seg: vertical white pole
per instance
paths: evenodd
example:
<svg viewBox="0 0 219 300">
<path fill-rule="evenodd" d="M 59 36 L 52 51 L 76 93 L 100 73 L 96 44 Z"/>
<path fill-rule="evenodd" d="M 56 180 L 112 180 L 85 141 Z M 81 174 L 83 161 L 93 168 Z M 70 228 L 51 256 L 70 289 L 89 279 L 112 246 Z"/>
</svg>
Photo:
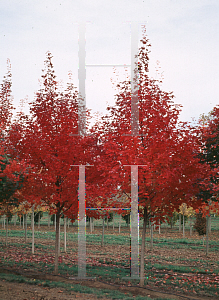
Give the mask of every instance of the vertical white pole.
<svg viewBox="0 0 219 300">
<path fill-rule="evenodd" d="M 132 277 L 139 276 L 139 233 L 138 206 L 138 166 L 136 165 L 132 165 L 131 168 L 131 216 L 130 223 L 131 245 L 131 275 Z"/>
<path fill-rule="evenodd" d="M 64 219 L 64 252 L 66 252 L 66 242 L 67 236 L 66 229 L 66 225 L 67 221 L 65 216 Z"/>
<path fill-rule="evenodd" d="M 78 277 L 81 278 L 85 278 L 86 276 L 86 222 L 85 201 L 85 166 L 80 164 L 79 169 L 79 205 L 78 224 L 79 224 L 78 229 Z"/>
<path fill-rule="evenodd" d="M 32 223 L 32 254 L 34 254 L 34 206 L 32 206 L 32 221 L 31 219 Z"/>
</svg>

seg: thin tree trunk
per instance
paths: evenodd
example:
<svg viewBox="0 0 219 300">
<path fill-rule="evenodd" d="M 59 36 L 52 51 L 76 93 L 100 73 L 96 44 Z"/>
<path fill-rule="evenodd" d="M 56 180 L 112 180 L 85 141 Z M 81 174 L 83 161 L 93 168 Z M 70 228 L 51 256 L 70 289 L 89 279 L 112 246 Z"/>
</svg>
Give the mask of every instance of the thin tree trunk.
<svg viewBox="0 0 219 300">
<path fill-rule="evenodd" d="M 179 232 L 181 232 L 181 213 L 179 213 Z"/>
<path fill-rule="evenodd" d="M 150 242 L 151 246 L 151 251 L 153 248 L 153 231 L 154 225 L 153 227 L 153 222 L 151 222 L 151 242 L 150 240 L 151 244 Z"/>
<path fill-rule="evenodd" d="M 58 273 L 58 264 L 59 252 L 58 247 L 59 249 L 59 233 L 60 225 L 59 227 L 60 219 L 60 214 L 57 214 L 57 217 L 55 218 L 56 220 L 56 232 L 55 247 L 55 259 L 54 274 L 57 275 Z"/>
<path fill-rule="evenodd" d="M 66 217 L 64 217 L 64 252 L 66 252 L 66 247 L 67 249 L 66 244 L 67 236 L 66 229 L 67 225 L 66 227 L 67 223 Z"/>
<path fill-rule="evenodd" d="M 90 217 L 90 232 L 92 233 L 93 226 L 92 223 L 92 217 Z"/>
<path fill-rule="evenodd" d="M 147 221 L 147 210 L 148 209 L 144 208 L 144 217 L 142 233 L 142 237 L 141 252 L 140 269 L 140 287 L 143 287 L 144 285 L 144 262 L 145 246 L 146 229 Z"/>
<path fill-rule="evenodd" d="M 68 228 L 69 230 L 70 223 L 70 219 L 68 217 Z"/>
<path fill-rule="evenodd" d="M 159 226 L 158 228 L 159 232 L 159 236 L 161 233 L 161 224 L 159 219 Z"/>
<path fill-rule="evenodd" d="M 121 222 L 121 213 L 119 216 L 119 232 L 120 234 Z"/>
<path fill-rule="evenodd" d="M 95 221 L 94 217 L 92 217 L 92 221 L 93 231 L 94 233 L 94 221 Z"/>
<path fill-rule="evenodd" d="M 105 226 L 104 222 L 105 216 L 103 218 L 102 231 L 102 239 L 101 244 L 102 248 L 104 244 L 104 226 L 105 228 L 104 224 Z"/>
<path fill-rule="evenodd" d="M 27 243 L 27 214 L 23 215 L 25 216 L 25 243 Z"/>
<path fill-rule="evenodd" d="M 39 210 L 38 219 L 38 228 L 40 228 L 40 212 Z"/>
<path fill-rule="evenodd" d="M 19 217 L 20 219 L 20 227 L 22 227 L 21 216 Z"/>
<path fill-rule="evenodd" d="M 34 206 L 32 206 L 32 254 L 34 254 Z"/>
<path fill-rule="evenodd" d="M 113 232 L 114 230 L 114 217 L 115 213 L 113 211 Z"/>
<path fill-rule="evenodd" d="M 31 228 L 33 228 L 34 219 L 34 215 L 33 206 L 32 208 L 31 221 Z"/>
<path fill-rule="evenodd" d="M 206 254 L 208 257 L 209 251 L 209 216 L 206 216 Z"/>
<path fill-rule="evenodd" d="M 185 221 L 184 212 L 183 215 L 183 239 L 185 236 Z"/>
<path fill-rule="evenodd" d="M 15 213 L 14 218 L 14 226 L 16 226 L 17 214 L 18 213 Z"/>
<path fill-rule="evenodd" d="M 8 245 L 8 216 L 6 216 L 6 248 Z"/>
<path fill-rule="evenodd" d="M 55 232 L 56 230 L 56 222 L 57 224 L 56 217 L 56 213 L 54 216 L 54 222 Z"/>
<path fill-rule="evenodd" d="M 6 216 L 4 214 L 3 221 L 3 228 L 5 229 Z"/>
<path fill-rule="evenodd" d="M 50 228 L 50 215 L 48 211 L 48 228 Z"/>
<path fill-rule="evenodd" d="M 173 227 L 173 217 L 171 217 L 171 230 Z"/>
<path fill-rule="evenodd" d="M 107 231 L 108 229 L 108 215 L 107 217 Z"/>
<path fill-rule="evenodd" d="M 191 216 L 189 216 L 189 220 L 190 232 L 190 236 L 192 236 L 192 223 Z"/>
<path fill-rule="evenodd" d="M 209 217 L 209 235 L 211 232 L 211 214 Z"/>
<path fill-rule="evenodd" d="M 58 254 L 60 257 L 60 251 L 61 253 L 60 249 L 61 245 L 60 236 L 61 229 L 60 231 L 61 225 L 61 217 L 60 215 L 59 224 L 59 234 L 58 247 Z"/>
<path fill-rule="evenodd" d="M 25 222 L 25 214 L 23 214 L 23 230 L 25 226 L 25 224 L 24 226 Z"/>
</svg>

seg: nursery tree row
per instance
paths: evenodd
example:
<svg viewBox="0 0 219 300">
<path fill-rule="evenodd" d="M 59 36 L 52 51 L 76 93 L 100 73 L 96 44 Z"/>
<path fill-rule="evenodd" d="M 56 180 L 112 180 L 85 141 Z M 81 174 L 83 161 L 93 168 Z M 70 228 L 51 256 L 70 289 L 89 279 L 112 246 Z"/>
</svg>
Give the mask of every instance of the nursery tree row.
<svg viewBox="0 0 219 300">
<path fill-rule="evenodd" d="M 63 215 L 73 220 L 77 219 L 78 211 L 78 195 L 79 165 L 86 166 L 86 206 L 98 209 L 86 211 L 88 216 L 98 218 L 103 217 L 104 211 L 98 208 L 130 208 L 131 196 L 131 166 L 138 165 L 138 191 L 140 215 L 144 221 L 142 236 L 140 277 L 143 278 L 144 270 L 144 254 L 146 225 L 149 218 L 153 217 L 154 222 L 158 224 L 179 209 L 182 204 L 208 213 L 209 205 L 217 210 L 218 204 L 218 142 L 219 108 L 215 107 L 208 118 L 202 118 L 199 125 L 195 126 L 179 121 L 181 106 L 174 104 L 174 95 L 161 89 L 161 82 L 150 78 L 148 73 L 150 45 L 148 39 L 144 35 L 138 54 L 138 64 L 136 68 L 136 94 L 139 101 L 135 107 L 138 113 L 137 134 L 133 134 L 133 108 L 131 83 L 129 79 L 117 84 L 116 104 L 108 109 L 108 114 L 90 127 L 91 112 L 86 110 L 86 134 L 79 134 L 79 126 L 80 96 L 71 81 L 64 90 L 59 88 L 52 62 L 52 54 L 47 52 L 42 78 L 42 84 L 34 99 L 30 103 L 30 116 L 20 112 L 12 122 L 12 110 L 11 77 L 10 68 L 2 83 L 0 92 L 1 164 L 0 201 L 2 215 L 9 213 L 10 207 L 22 203 L 28 207 L 39 206 L 46 206 L 51 214 L 56 214 L 55 272 L 58 273 L 58 245 L 60 217 Z"/>
</svg>

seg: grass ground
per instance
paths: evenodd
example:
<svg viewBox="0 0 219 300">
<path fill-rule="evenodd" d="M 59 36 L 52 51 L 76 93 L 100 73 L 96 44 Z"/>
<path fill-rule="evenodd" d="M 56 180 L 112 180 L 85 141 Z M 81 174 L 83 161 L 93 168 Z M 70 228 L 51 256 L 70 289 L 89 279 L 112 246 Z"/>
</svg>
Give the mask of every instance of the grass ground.
<svg viewBox="0 0 219 300">
<path fill-rule="evenodd" d="M 105 235 L 105 245 L 101 248 L 101 228 L 96 225 L 95 230 L 92 234 L 87 229 L 87 276 L 95 279 L 95 281 L 79 282 L 73 280 L 69 281 L 69 277 L 77 277 L 77 226 L 70 226 L 67 233 L 68 245 L 67 253 L 62 252 L 64 250 L 61 246 L 61 252 L 59 263 L 59 276 L 65 281 L 57 281 L 55 277 L 47 278 L 53 274 L 54 252 L 54 242 L 55 236 L 54 227 L 47 228 L 45 219 L 46 224 L 35 230 L 35 254 L 31 255 L 31 232 L 30 227 L 27 235 L 28 241 L 24 244 L 24 230 L 18 226 L 9 225 L 9 246 L 5 248 L 5 229 L 0 230 L 0 260 L 1 269 L 0 278 L 6 282 L 14 281 L 24 284 L 32 284 L 51 289 L 57 287 L 72 293 L 84 293 L 89 294 L 88 299 L 96 299 L 90 297 L 99 297 L 99 299 L 130 299 L 165 298 L 180 299 L 180 295 L 192 299 L 204 299 L 205 297 L 218 298 L 219 282 L 219 240 L 217 226 L 219 226 L 219 218 L 212 218 L 213 229 L 211 233 L 209 256 L 206 256 L 202 239 L 195 234 L 190 237 L 188 228 L 184 239 L 177 228 L 171 230 L 166 225 L 162 226 L 160 235 L 155 230 L 153 250 L 150 246 L 150 236 L 146 238 L 145 265 L 145 289 L 139 289 L 138 280 L 129 280 L 130 272 L 129 258 L 130 244 L 129 229 L 124 223 L 119 235 L 117 227 L 113 232 L 111 224 Z M 63 232 L 60 239 L 63 247 Z"/>
</svg>

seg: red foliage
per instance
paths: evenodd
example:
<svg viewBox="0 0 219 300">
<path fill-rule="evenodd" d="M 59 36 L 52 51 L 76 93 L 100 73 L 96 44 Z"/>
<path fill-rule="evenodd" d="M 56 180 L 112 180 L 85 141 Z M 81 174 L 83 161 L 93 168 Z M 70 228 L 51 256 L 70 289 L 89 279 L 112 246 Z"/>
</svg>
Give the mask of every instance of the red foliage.
<svg viewBox="0 0 219 300">
<path fill-rule="evenodd" d="M 146 36 L 142 41 L 143 45 L 140 49 L 138 66 L 139 74 L 138 78 L 139 82 L 138 88 L 139 128 L 139 136 L 131 136 L 131 103 L 130 82 L 126 81 L 118 85 L 120 91 L 117 95 L 116 106 L 109 108 L 110 116 L 103 118 L 102 127 L 99 127 L 100 135 L 100 139 L 103 147 L 102 164 L 101 162 L 102 169 L 108 170 L 108 177 L 105 181 L 110 181 L 113 186 L 120 186 L 120 191 L 125 192 L 130 195 L 130 168 L 126 165 L 140 165 L 138 173 L 139 197 L 139 205 L 146 208 L 148 213 L 154 215 L 158 218 L 171 213 L 183 203 L 187 203 L 189 206 L 196 207 L 200 205 L 201 201 L 193 197 L 199 190 L 200 184 L 204 179 L 209 167 L 205 164 L 200 165 L 198 156 L 200 145 L 197 131 L 185 123 L 179 123 L 178 118 L 180 110 L 179 106 L 172 103 L 173 95 L 162 91 L 159 86 L 158 82 L 149 78 L 147 73 L 148 59 L 148 52 L 144 50 L 148 42 Z"/>
<path fill-rule="evenodd" d="M 93 138 L 88 136 L 77 136 L 78 130 L 78 110 L 77 93 L 74 87 L 70 83 L 64 93 L 58 92 L 57 84 L 54 73 L 53 66 L 51 62 L 52 57 L 49 52 L 45 63 L 46 69 L 43 76 L 43 88 L 36 94 L 36 98 L 31 104 L 31 118 L 26 118 L 21 114 L 19 119 L 12 128 L 10 135 L 12 155 L 17 156 L 30 166 L 25 181 L 21 196 L 33 204 L 48 204 L 52 213 L 57 212 L 59 215 L 62 211 L 71 218 L 76 218 L 78 210 L 78 167 L 73 165 L 81 165 L 92 164 L 93 152 L 95 142 Z"/>
</svg>

